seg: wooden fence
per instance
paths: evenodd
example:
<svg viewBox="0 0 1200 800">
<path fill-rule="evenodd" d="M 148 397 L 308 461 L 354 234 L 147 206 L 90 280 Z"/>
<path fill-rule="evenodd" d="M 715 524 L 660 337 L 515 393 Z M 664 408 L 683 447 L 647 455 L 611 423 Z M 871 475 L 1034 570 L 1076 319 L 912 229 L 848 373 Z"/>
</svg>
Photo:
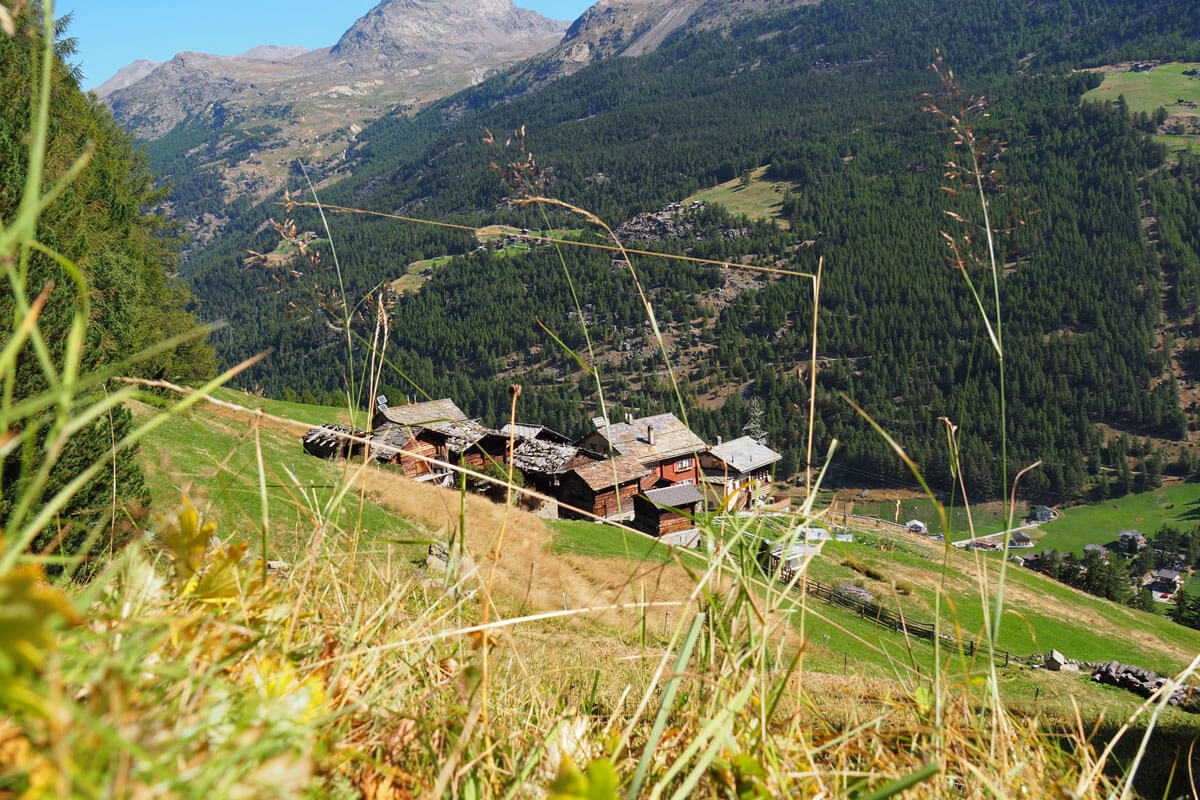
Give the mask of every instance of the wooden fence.
<svg viewBox="0 0 1200 800">
<path fill-rule="evenodd" d="M 1023 660 L 1006 650 L 994 649 L 988 642 L 970 637 L 963 637 L 944 632 L 939 634 L 934 624 L 907 617 L 878 604 L 839 590 L 833 586 L 802 577 L 797 580 L 793 587 L 825 602 L 856 613 L 863 619 L 871 621 L 880 626 L 911 637 L 931 641 L 938 637 L 943 645 L 959 650 L 966 656 L 972 658 L 977 656 L 989 658 L 994 662 L 1001 662 L 1006 666 L 1012 661 Z M 793 571 L 781 568 L 776 575 L 780 583 L 791 584 L 796 575 Z"/>
</svg>

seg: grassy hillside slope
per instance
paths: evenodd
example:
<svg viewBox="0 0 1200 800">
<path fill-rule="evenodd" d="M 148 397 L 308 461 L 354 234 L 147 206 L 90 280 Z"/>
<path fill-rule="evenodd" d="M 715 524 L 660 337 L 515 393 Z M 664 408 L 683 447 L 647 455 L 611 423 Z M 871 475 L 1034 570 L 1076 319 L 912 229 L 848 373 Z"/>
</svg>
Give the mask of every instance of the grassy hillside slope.
<svg viewBox="0 0 1200 800">
<path fill-rule="evenodd" d="M 254 429 L 258 427 L 270 497 L 269 555 L 296 559 L 296 567 L 281 578 L 285 587 L 319 574 L 318 611 L 294 634 L 303 642 L 323 634 L 341 642 L 367 641 L 374 678 L 355 672 L 365 698 L 389 708 L 417 703 L 422 715 L 409 724 L 384 714 L 354 712 L 362 727 L 354 742 L 406 740 L 405 725 L 421 746 L 387 756 L 407 774 L 397 785 L 428 791 L 437 775 L 419 748 L 437 745 L 437 725 L 460 726 L 464 710 L 439 688 L 433 707 L 410 692 L 439 681 L 438 671 L 480 662 L 466 631 L 481 622 L 481 607 L 459 592 L 492 584 L 493 612 L 507 622 L 495 630 L 492 712 L 494 730 L 513 731 L 496 758 L 519 771 L 521 749 L 537 746 L 528 724 L 545 731 L 561 714 L 629 715 L 639 694 L 653 686 L 655 666 L 678 645 L 694 617 L 697 584 L 708 565 L 702 556 L 674 551 L 634 533 L 592 523 L 546 522 L 473 495 L 417 485 L 385 470 L 327 463 L 303 454 L 296 435 L 308 424 L 345 417 L 337 408 L 274 402 L 232 391 L 219 393 L 224 400 L 304 422 L 297 425 L 207 405 L 148 440 L 142 454 L 166 503 L 181 490 L 200 498 L 201 518 L 219 520 L 218 535 L 255 539 L 259 521 Z M 833 732 L 872 719 L 886 731 L 920 713 L 921 676 L 940 674 L 967 687 L 986 677 L 987 663 L 945 650 L 937 660 L 931 643 L 897 634 L 831 605 L 777 597 L 777 590 L 760 581 L 752 593 L 768 612 L 769 648 L 799 656 L 799 671 L 780 700 L 796 726 Z M 1079 660 L 1121 659 L 1166 672 L 1182 668 L 1198 649 L 1195 632 L 1017 570 L 1008 575 L 1008 608 L 999 644 L 1023 655 L 1055 648 Z M 996 562 L 986 556 L 934 551 L 931 557 L 830 541 L 808 567 L 808 576 L 825 583 L 856 582 L 913 619 L 932 620 L 940 606 L 944 628 L 975 635 L 982 629 L 981 581 L 993 590 Z M 1009 709 L 1051 728 L 1071 725 L 1076 713 L 1104 729 L 1134 713 L 1141 701 L 1129 692 L 1093 684 L 1084 676 L 1032 670 L 1015 660 L 997 669 L 997 683 Z M 423 565 L 426 539 L 448 539 L 465 517 L 467 547 L 481 569 L 447 597 L 443 579 Z M 1196 716 L 1167 708 L 1151 748 L 1162 759 L 1200 730 Z M 549 737 L 582 761 L 602 751 L 597 728 L 579 723 L 577 739 Z M 370 792 L 373 770 L 323 767 L 324 780 Z M 738 595 L 736 568 L 708 578 L 716 605 Z M 322 489 L 345 479 L 350 489 L 342 503 L 330 505 Z M 554 771 L 534 756 L 539 781 L 548 782 Z M 1164 776 L 1150 772 L 1151 792 L 1159 793 Z M 401 644 L 428 635 L 432 645 Z M 884 577 L 867 579 L 864 567 Z M 332 719 L 317 726 L 332 733 Z M 497 561 L 487 556 L 500 543 Z"/>
<path fill-rule="evenodd" d="M 690 580 L 680 565 L 699 570 L 704 563 L 702 556 L 670 549 L 638 533 L 589 522 L 545 522 L 515 509 L 505 514 L 501 505 L 469 493 L 465 497 L 468 547 L 480 560 L 504 522 L 510 532 L 499 567 L 508 600 L 524 611 L 595 607 L 634 601 L 644 589 L 651 600 L 686 598 Z M 326 505 L 342 475 L 349 473 L 354 488 L 329 518 L 347 554 L 353 546 L 361 556 L 400 559 L 420 576 L 427 540 L 447 540 L 458 525 L 463 497 L 456 491 L 420 486 L 388 470 L 322 461 L 303 453 L 295 430 L 267 420 L 260 429 L 267 478 L 271 525 L 268 558 L 298 559 L 312 540 L 317 513 L 308 509 Z M 1023 569 L 1009 572 L 1009 610 L 997 644 L 1020 658 L 1055 648 L 1080 661 L 1122 660 L 1165 672 L 1181 669 L 1200 647 L 1200 634 L 1156 616 L 1111 603 Z M 256 548 L 260 514 L 252 416 L 207 405 L 187 419 L 177 420 L 156 434 L 142 454 L 162 499 L 187 492 L 221 532 L 243 536 Z M 940 589 L 942 626 L 976 638 L 982 631 L 981 580 L 994 592 L 997 561 L 982 554 L 932 550 L 928 558 L 906 549 L 886 551 L 869 544 L 828 542 L 807 569 L 809 577 L 827 584 L 857 583 L 910 618 L 932 622 Z M 840 671 L 845 663 L 876 677 L 894 677 L 896 661 L 932 669 L 934 648 L 925 641 L 906 639 L 834 606 L 814 603 L 808 605 L 806 666 L 817 671 Z M 221 391 L 219 398 L 307 423 L 346 419 L 345 409 L 270 401 L 233 391 Z M 616 636 L 635 633 L 631 618 L 605 614 Z M 678 622 L 661 613 L 647 621 L 652 634 Z M 876 570 L 884 579 L 871 579 L 846 564 L 848 559 Z"/>
</svg>

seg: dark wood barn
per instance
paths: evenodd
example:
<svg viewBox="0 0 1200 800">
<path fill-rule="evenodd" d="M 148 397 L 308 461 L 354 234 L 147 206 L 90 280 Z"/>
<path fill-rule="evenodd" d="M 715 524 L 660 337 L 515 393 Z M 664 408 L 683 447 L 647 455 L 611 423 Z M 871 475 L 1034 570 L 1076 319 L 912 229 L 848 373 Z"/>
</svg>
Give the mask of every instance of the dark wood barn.
<svg viewBox="0 0 1200 800">
<path fill-rule="evenodd" d="M 377 431 L 371 438 L 371 454 L 379 463 L 398 465 L 406 477 L 418 480 L 430 480 L 440 478 L 449 472 L 446 468 L 431 463 L 426 459 L 447 460 L 447 436 L 442 433 L 424 428 L 394 426 Z"/>
<path fill-rule="evenodd" d="M 618 455 L 611 459 L 594 460 L 574 467 L 562 476 L 559 489 L 562 516 L 582 516 L 572 512 L 568 506 L 591 512 L 599 517 L 628 519 L 632 517 L 634 510 L 634 498 L 642 491 L 642 481 L 653 477 L 653 472 L 632 457 Z"/>
<path fill-rule="evenodd" d="M 482 471 L 490 464 L 505 465 L 508 460 L 509 436 L 488 428 L 473 419 L 463 421 L 442 423 L 437 429 L 447 435 L 449 460 L 454 463 L 476 471 Z"/>
<path fill-rule="evenodd" d="M 676 536 L 697 527 L 687 515 L 695 516 L 703 504 L 703 498 L 696 486 L 684 484 L 651 490 L 634 498 L 634 527 L 659 538 Z"/>
<path fill-rule="evenodd" d="M 361 454 L 364 446 L 363 442 L 368 436 L 367 432 L 338 424 L 327 424 L 309 430 L 300 440 L 306 452 L 317 457 L 327 459 L 343 459 Z"/>
</svg>

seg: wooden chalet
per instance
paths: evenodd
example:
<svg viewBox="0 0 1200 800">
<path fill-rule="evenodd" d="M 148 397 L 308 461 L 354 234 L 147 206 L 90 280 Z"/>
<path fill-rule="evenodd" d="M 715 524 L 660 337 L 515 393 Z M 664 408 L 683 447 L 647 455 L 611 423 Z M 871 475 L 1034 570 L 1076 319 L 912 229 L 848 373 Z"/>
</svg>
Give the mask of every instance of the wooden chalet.
<svg viewBox="0 0 1200 800">
<path fill-rule="evenodd" d="M 425 432 L 414 435 L 417 440 L 434 444 L 438 451 L 440 459 L 475 470 L 481 470 L 491 463 L 504 464 L 507 460 L 508 436 L 484 426 L 477 420 L 470 419 L 453 401 L 447 398 L 392 407 L 388 405 L 386 397 L 380 396 L 377 401 L 373 423 L 376 434 L 383 435 L 387 430 L 406 429 Z M 407 441 L 403 434 L 394 434 L 392 446 Z"/>
<path fill-rule="evenodd" d="M 509 437 L 486 427 L 476 420 L 444 422 L 431 429 L 447 436 L 448 461 L 476 471 L 482 471 L 491 463 L 507 464 Z"/>
<path fill-rule="evenodd" d="M 652 471 L 661 485 L 699 483 L 701 474 L 697 457 L 708 449 L 704 442 L 681 422 L 674 414 L 668 413 L 636 419 L 628 414 L 624 423 L 611 424 L 601 416 L 592 420 L 597 429 L 582 438 L 577 444 L 592 450 L 632 457 Z"/>
<path fill-rule="evenodd" d="M 345 459 L 362 454 L 364 446 L 363 442 L 369 436 L 368 432 L 337 424 L 325 424 L 309 430 L 301 439 L 302 447 L 311 455 L 325 459 Z"/>
<path fill-rule="evenodd" d="M 560 512 L 565 517 L 580 516 L 568 507 L 581 509 L 607 519 L 631 519 L 634 512 L 634 497 L 644 489 L 643 481 L 654 482 L 654 472 L 631 456 L 618 455 L 612 458 L 590 459 L 571 468 L 561 476 L 558 496 L 562 505 Z"/>
<path fill-rule="evenodd" d="M 674 544 L 693 545 L 698 539 L 698 530 L 692 518 L 702 508 L 704 499 L 696 485 L 680 484 L 647 491 L 634 497 L 634 519 L 633 526 L 649 534 Z"/>
<path fill-rule="evenodd" d="M 447 460 L 448 437 L 440 432 L 421 427 L 387 426 L 371 435 L 371 455 L 378 463 L 398 465 L 406 477 L 420 481 L 440 481 L 449 475 L 449 469 L 432 463 L 427 459 Z"/>
<path fill-rule="evenodd" d="M 746 436 L 729 442 L 720 442 L 707 452 L 700 455 L 704 486 L 711 507 L 719 509 L 729 499 L 726 508 L 731 511 L 749 509 L 770 503 L 771 474 L 773 467 L 783 456 L 750 437 Z"/>
</svg>

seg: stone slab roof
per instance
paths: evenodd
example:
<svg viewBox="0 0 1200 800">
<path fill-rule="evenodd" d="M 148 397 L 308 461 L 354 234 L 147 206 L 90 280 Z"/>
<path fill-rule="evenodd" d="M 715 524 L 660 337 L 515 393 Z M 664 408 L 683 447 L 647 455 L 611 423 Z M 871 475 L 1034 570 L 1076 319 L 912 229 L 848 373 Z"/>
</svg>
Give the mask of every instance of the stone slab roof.
<svg viewBox="0 0 1200 800">
<path fill-rule="evenodd" d="M 599 492 L 630 481 L 641 479 L 653 473 L 638 460 L 630 456 L 618 455 L 610 459 L 597 460 L 577 466 L 568 471 L 576 473 L 593 491 Z"/>
<path fill-rule="evenodd" d="M 598 425 L 597 431 L 618 453 L 633 457 L 644 463 L 654 463 L 704 452 L 708 449 L 703 440 L 690 430 L 671 412 L 620 423 L 608 424 L 601 418 L 594 420 Z M 654 430 L 654 445 L 650 444 L 650 428 Z"/>
<path fill-rule="evenodd" d="M 503 434 L 513 433 L 516 437 L 527 439 L 537 439 L 562 444 L 570 444 L 572 439 L 545 426 L 534 424 L 528 424 L 518 423 L 514 425 L 507 423 L 500 429 Z"/>
<path fill-rule="evenodd" d="M 579 447 L 535 439 L 525 439 L 514 448 L 512 461 L 515 467 L 526 473 L 536 473 L 551 475 L 569 471 L 568 466 L 579 453 Z"/>
<path fill-rule="evenodd" d="M 390 424 L 409 426 L 433 426 L 449 421 L 464 421 L 469 418 L 449 397 L 437 400 L 389 407 L 378 412 L 377 419 L 380 415 Z"/>
<path fill-rule="evenodd" d="M 643 494 L 646 498 L 657 505 L 678 508 L 690 506 L 702 501 L 703 497 L 694 485 L 686 484 L 681 484 L 648 491 Z"/>
<path fill-rule="evenodd" d="M 746 436 L 711 447 L 709 452 L 729 466 L 731 470 L 742 473 L 746 473 L 772 464 L 780 460 L 782 455 L 759 443 L 750 436 Z"/>
<path fill-rule="evenodd" d="M 376 459 L 382 461 L 389 461 L 411 444 L 416 441 L 421 429 L 402 426 L 392 426 L 374 432 L 370 437 L 370 454 Z"/>
</svg>

